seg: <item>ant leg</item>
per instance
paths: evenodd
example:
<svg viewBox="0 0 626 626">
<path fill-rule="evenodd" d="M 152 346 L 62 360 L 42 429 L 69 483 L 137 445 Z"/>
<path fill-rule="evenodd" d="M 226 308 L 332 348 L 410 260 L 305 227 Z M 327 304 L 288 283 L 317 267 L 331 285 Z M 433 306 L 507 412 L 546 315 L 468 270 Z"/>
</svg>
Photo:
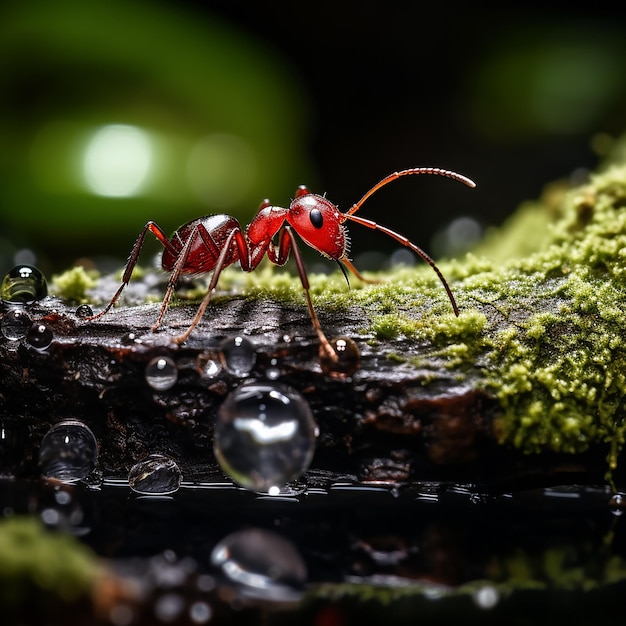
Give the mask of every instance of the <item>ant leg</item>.
<svg viewBox="0 0 626 626">
<path fill-rule="evenodd" d="M 155 332 L 162 322 L 166 312 L 177 283 L 182 273 L 182 271 L 188 259 L 189 253 L 198 231 L 196 229 L 191 234 L 180 251 L 171 272 L 167 287 L 162 302 L 160 311 L 155 323 L 151 326 L 151 331 Z"/>
<path fill-rule="evenodd" d="M 165 233 L 155 222 L 149 221 L 143 228 L 134 244 L 126 264 L 122 278 L 122 283 L 112 298 L 102 311 L 88 318 L 87 322 L 98 319 L 105 315 L 115 304 L 118 300 L 123 290 L 130 281 L 134 269 L 137 263 L 141 249 L 148 231 L 152 232 L 165 249 L 172 251 L 172 245 Z"/>
<path fill-rule="evenodd" d="M 187 340 L 191 333 L 201 320 L 211 300 L 213 292 L 218 282 L 220 276 L 224 268 L 228 266 L 227 259 L 233 241 L 236 242 L 241 263 L 244 269 L 249 266 L 249 255 L 247 245 L 242 233 L 240 229 L 234 229 L 228 236 L 223 246 L 215 265 L 210 283 L 207 292 L 198 308 L 194 317 L 191 323 L 185 332 L 174 338 L 174 342 L 180 344 Z M 201 231 L 200 235 L 204 239 Z"/>
<path fill-rule="evenodd" d="M 338 356 L 324 333 L 318 318 L 314 309 L 310 295 L 310 286 L 305 266 L 293 232 L 289 226 L 285 226 L 285 230 L 289 238 L 290 245 L 283 244 L 282 237 L 279 243 L 279 260 L 283 258 L 286 252 L 291 248 L 301 282 L 304 292 L 310 317 L 314 328 L 318 336 L 322 348 L 332 361 L 338 361 Z"/>
</svg>

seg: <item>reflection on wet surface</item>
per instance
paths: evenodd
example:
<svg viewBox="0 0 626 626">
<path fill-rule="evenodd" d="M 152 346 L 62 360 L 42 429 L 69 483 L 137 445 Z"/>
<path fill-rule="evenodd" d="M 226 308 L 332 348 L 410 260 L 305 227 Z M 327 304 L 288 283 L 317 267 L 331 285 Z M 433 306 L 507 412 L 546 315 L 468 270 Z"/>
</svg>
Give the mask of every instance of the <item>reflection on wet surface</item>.
<svg viewBox="0 0 626 626">
<path fill-rule="evenodd" d="M 472 486 L 425 483 L 406 488 L 361 484 L 313 472 L 306 480 L 306 486 L 292 495 L 260 496 L 219 477 L 205 483 L 182 482 L 176 494 L 147 496 L 130 491 L 127 481 L 110 479 L 95 487 L 81 482 L 0 480 L 0 494 L 5 519 L 27 513 L 37 515 L 48 528 L 74 535 L 111 563 L 118 576 L 140 589 L 108 609 L 107 624 L 146 624 L 149 615 L 159 623 L 228 623 L 243 611 L 250 623 L 278 623 L 296 614 L 301 624 L 337 623 L 342 624 L 372 623 L 374 617 L 391 624 L 404 622 L 408 616 L 482 618 L 537 619 L 532 623 L 546 623 L 560 611 L 570 624 L 597 615 L 619 615 L 626 586 L 626 548 L 622 494 L 603 487 L 561 486 L 492 495 L 477 492 Z M 328 611 L 339 611 L 339 622 L 325 622 Z"/>
</svg>

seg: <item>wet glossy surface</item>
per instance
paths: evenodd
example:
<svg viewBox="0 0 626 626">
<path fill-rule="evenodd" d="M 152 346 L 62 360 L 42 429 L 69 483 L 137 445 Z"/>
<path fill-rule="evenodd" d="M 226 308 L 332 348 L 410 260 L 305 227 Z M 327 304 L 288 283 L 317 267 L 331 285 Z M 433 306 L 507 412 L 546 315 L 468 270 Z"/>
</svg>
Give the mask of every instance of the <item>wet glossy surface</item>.
<svg viewBox="0 0 626 626">
<path fill-rule="evenodd" d="M 7 517 L 35 509 L 49 529 L 70 533 L 116 564 L 119 572 L 141 586 L 143 600 L 109 608 L 107 624 L 116 625 L 124 614 L 130 624 L 180 623 L 189 624 L 211 617 L 210 623 L 325 625 L 330 610 L 343 616 L 339 624 L 407 624 L 419 617 L 420 623 L 543 624 L 619 624 L 626 584 L 626 529 L 623 516 L 614 513 L 609 502 L 616 496 L 607 488 L 563 486 L 490 496 L 476 493 L 470 486 L 425 483 L 406 489 L 333 480 L 324 475 L 310 476 L 308 488 L 298 496 L 274 499 L 235 488 L 227 481 L 184 483 L 176 494 L 169 498 L 132 495 L 122 481 L 107 480 L 98 491 L 79 483 L 61 488 L 50 483 L 34 485 L 0 479 L 0 497 Z"/>
</svg>

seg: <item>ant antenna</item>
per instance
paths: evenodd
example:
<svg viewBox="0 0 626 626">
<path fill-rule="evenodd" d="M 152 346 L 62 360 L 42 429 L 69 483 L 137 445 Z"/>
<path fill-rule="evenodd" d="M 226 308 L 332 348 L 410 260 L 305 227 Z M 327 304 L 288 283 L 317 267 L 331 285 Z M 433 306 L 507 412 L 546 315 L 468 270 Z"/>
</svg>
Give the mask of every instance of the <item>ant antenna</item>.
<svg viewBox="0 0 626 626">
<path fill-rule="evenodd" d="M 476 187 L 476 183 L 467 177 L 450 170 L 431 167 L 420 167 L 416 168 L 412 168 L 395 172 L 389 175 L 380 181 L 373 187 L 356 203 L 343 215 L 349 216 L 357 212 L 368 198 L 380 189 L 391 182 L 403 176 L 410 175 L 424 174 L 444 176 L 463 183 L 472 188 Z"/>
<path fill-rule="evenodd" d="M 467 177 L 452 171 L 438 168 L 426 167 L 418 167 L 394 172 L 383 179 L 373 187 L 355 204 L 343 216 L 343 220 L 348 219 L 371 229 L 379 230 L 415 252 L 434 270 L 444 287 L 457 317 L 459 316 L 459 310 L 451 290 L 443 275 L 433 260 L 427 253 L 404 236 L 369 219 L 354 215 L 368 198 L 385 185 L 403 176 L 418 174 L 427 174 L 444 176 L 463 183 L 472 188 L 476 187 L 476 183 Z"/>
</svg>

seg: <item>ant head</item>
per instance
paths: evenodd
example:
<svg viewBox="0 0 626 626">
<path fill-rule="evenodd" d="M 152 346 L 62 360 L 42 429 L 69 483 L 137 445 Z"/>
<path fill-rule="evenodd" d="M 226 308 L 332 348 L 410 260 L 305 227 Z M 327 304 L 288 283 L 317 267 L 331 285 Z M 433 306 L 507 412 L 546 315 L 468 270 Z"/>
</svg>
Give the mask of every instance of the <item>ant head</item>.
<svg viewBox="0 0 626 626">
<path fill-rule="evenodd" d="M 295 199 L 291 202 L 287 217 L 287 221 L 304 241 L 323 255 L 334 260 L 339 260 L 345 255 L 347 242 L 345 229 L 342 223 L 345 218 L 335 205 L 322 196 L 310 193 L 306 187 L 299 187 Z"/>
</svg>

